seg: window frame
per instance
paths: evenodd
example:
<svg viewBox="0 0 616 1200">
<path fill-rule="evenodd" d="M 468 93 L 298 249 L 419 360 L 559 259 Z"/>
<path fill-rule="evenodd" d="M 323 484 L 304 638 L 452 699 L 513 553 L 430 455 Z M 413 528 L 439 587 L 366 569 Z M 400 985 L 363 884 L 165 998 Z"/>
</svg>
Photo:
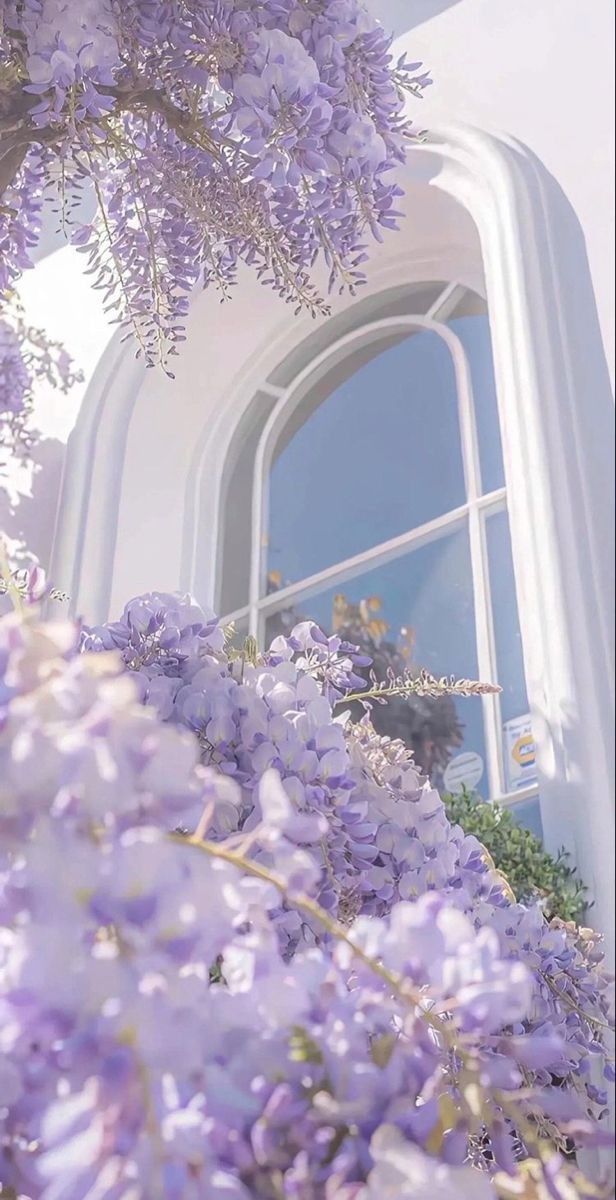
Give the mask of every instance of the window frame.
<svg viewBox="0 0 616 1200">
<path fill-rule="evenodd" d="M 273 384 L 268 377 L 257 390 L 276 401 L 261 429 L 255 454 L 251 502 L 250 570 L 248 603 L 224 616 L 225 623 L 248 620 L 248 632 L 263 644 L 266 619 L 285 605 L 356 576 L 360 571 L 382 565 L 458 529 L 468 530 L 478 670 L 481 679 L 497 681 L 497 661 L 486 528 L 489 517 L 507 510 L 507 490 L 505 486 L 483 494 L 481 468 L 471 370 L 466 350 L 457 335 L 445 322 L 469 288 L 457 281 L 446 283 L 426 313 L 404 313 L 375 319 L 359 318 L 352 329 L 331 342 L 300 369 L 286 386 Z M 311 388 L 330 367 L 344 361 L 350 365 L 349 377 L 353 374 L 353 356 L 358 344 L 365 348 L 368 339 L 377 345 L 388 335 L 430 331 L 442 340 L 452 360 L 456 389 L 460 443 L 467 502 L 435 518 L 299 580 L 268 596 L 266 589 L 266 555 L 268 519 L 269 477 L 278 440 L 288 422 L 309 396 Z M 501 707 L 499 694 L 482 696 L 487 778 L 490 800 L 512 809 L 539 796 L 538 782 L 513 791 L 506 790 Z"/>
</svg>

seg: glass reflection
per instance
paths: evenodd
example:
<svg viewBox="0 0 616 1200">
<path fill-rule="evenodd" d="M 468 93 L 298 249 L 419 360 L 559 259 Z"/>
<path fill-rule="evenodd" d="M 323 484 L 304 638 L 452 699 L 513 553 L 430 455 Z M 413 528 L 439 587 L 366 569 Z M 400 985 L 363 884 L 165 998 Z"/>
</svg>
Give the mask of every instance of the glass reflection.
<svg viewBox="0 0 616 1200">
<path fill-rule="evenodd" d="M 282 584 L 295 582 L 450 511 L 466 501 L 460 443 L 456 386 L 451 356 L 442 339 L 431 331 L 410 335 L 373 358 L 332 391 L 306 418 L 274 461 L 270 476 L 267 570 L 276 572 Z"/>
<path fill-rule="evenodd" d="M 300 599 L 295 606 L 272 615 L 266 623 L 266 645 L 279 633 L 288 633 L 298 620 L 312 619 L 324 629 L 359 644 L 373 658 L 377 677 L 384 678 L 390 668 L 397 675 L 403 670 L 424 668 L 438 676 L 445 674 L 475 678 L 477 674 L 474 608 L 468 534 L 464 527 L 383 565 L 357 575 L 354 579 Z M 470 784 L 471 779 L 479 794 L 488 796 L 481 700 L 412 698 L 408 700 L 396 699 L 383 706 L 374 705 L 371 716 L 379 732 L 402 739 L 414 752 L 417 761 L 437 786 L 446 786 L 448 777 Z"/>
</svg>

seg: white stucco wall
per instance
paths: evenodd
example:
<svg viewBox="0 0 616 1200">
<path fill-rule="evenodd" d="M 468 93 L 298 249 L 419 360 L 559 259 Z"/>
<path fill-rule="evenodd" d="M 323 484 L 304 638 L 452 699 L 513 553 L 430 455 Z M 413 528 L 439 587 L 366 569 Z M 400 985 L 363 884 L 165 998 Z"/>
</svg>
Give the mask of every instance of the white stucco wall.
<svg viewBox="0 0 616 1200">
<path fill-rule="evenodd" d="M 384 24 L 393 24 L 411 60 L 423 60 L 431 70 L 435 81 L 419 107 L 421 121 L 428 129 L 433 122 L 456 120 L 510 134 L 530 148 L 553 176 L 566 195 L 584 231 L 597 304 L 612 381 L 614 377 L 614 210 L 613 189 L 614 167 L 614 0 L 372 0 L 372 7 Z"/>
</svg>

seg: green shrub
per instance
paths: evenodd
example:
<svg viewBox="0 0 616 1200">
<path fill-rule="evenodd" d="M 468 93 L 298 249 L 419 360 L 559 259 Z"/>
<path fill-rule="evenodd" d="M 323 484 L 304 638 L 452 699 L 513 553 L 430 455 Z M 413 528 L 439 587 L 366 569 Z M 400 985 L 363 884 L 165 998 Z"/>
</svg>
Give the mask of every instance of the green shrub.
<svg viewBox="0 0 616 1200">
<path fill-rule="evenodd" d="M 523 901 L 540 898 L 548 917 L 557 916 L 566 921 L 581 922 L 587 904 L 585 887 L 568 862 L 568 854 L 562 849 L 556 858 L 550 855 L 536 836 L 516 823 L 511 811 L 496 804 L 486 803 L 467 791 L 457 795 L 443 796 L 449 818 L 452 822 L 461 826 L 465 833 L 475 835 L 489 853 L 497 869 L 505 876 L 517 898 Z"/>
</svg>

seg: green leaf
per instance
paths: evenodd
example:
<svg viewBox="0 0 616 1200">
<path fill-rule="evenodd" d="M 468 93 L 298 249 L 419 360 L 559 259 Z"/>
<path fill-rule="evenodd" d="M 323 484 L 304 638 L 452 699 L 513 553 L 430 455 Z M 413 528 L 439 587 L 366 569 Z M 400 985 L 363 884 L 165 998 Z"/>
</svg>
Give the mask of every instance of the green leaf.
<svg viewBox="0 0 616 1200">
<path fill-rule="evenodd" d="M 500 874 L 504 876 L 520 900 L 542 899 L 547 918 L 557 916 L 564 920 L 579 922 L 583 919 L 586 906 L 586 888 L 571 865 L 566 852 L 561 849 L 555 857 L 547 853 L 541 842 L 530 832 L 517 825 L 510 811 L 496 804 L 489 804 L 465 790 L 456 796 L 446 794 L 443 798 L 450 821 L 461 826 L 465 833 L 474 835 L 481 842 Z"/>
</svg>

